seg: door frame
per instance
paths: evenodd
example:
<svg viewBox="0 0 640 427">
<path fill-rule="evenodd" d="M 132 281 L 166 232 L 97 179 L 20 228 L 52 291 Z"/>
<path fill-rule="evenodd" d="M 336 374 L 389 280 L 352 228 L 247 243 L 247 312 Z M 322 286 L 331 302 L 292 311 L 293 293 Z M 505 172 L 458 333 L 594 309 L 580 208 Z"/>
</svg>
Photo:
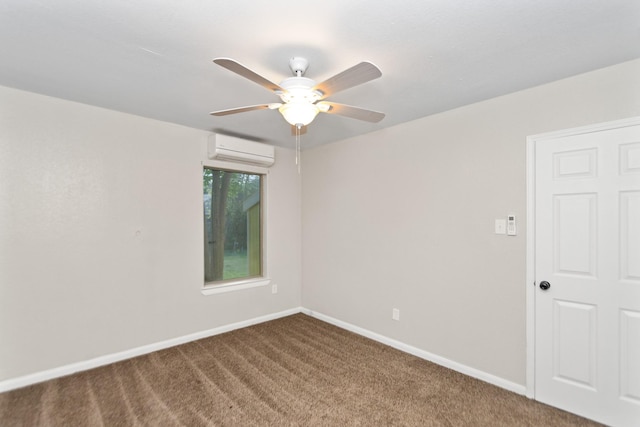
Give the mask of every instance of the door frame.
<svg viewBox="0 0 640 427">
<path fill-rule="evenodd" d="M 535 213 L 535 166 L 536 143 L 540 141 L 621 128 L 640 124 L 640 116 L 584 126 L 528 136 L 526 146 L 526 284 L 526 390 L 525 394 L 528 398 L 535 399 L 535 298 L 536 294 L 535 261 L 535 226 L 536 222 Z"/>
</svg>

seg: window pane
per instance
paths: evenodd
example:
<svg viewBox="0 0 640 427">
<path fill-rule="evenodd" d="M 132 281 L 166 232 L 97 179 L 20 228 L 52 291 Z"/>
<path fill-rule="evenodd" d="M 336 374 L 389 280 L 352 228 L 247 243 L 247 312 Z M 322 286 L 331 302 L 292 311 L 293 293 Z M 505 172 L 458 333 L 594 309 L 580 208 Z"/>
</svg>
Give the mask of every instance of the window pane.
<svg viewBox="0 0 640 427">
<path fill-rule="evenodd" d="M 261 205 L 261 175 L 203 168 L 204 232 L 205 282 L 210 282 L 260 276 L 262 272 L 261 262 L 262 258 Z"/>
</svg>

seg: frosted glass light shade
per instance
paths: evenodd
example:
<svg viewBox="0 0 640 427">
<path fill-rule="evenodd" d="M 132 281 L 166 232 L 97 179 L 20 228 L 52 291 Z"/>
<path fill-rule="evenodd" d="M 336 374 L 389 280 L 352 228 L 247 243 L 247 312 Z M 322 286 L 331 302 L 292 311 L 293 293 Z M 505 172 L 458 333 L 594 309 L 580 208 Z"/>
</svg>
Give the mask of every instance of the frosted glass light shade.
<svg viewBox="0 0 640 427">
<path fill-rule="evenodd" d="M 307 102 L 291 102 L 282 105 L 278 111 L 282 114 L 286 121 L 292 125 L 300 125 L 305 126 L 312 122 L 319 111 L 319 108 L 314 104 Z"/>
</svg>

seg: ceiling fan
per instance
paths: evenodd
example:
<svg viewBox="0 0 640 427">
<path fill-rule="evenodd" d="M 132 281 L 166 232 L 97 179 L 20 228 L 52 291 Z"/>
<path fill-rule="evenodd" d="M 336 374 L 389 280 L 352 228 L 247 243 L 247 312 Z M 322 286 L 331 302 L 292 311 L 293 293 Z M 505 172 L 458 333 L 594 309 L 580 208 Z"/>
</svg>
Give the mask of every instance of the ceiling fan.
<svg viewBox="0 0 640 427">
<path fill-rule="evenodd" d="M 278 109 L 285 119 L 289 123 L 299 132 L 313 120 L 319 112 L 339 115 L 375 123 L 383 119 L 385 114 L 380 112 L 343 104 L 325 101 L 325 98 L 335 93 L 364 83 L 376 79 L 382 75 L 380 69 L 370 62 L 364 61 L 318 84 L 312 79 L 303 77 L 308 67 L 309 63 L 307 59 L 300 57 L 292 57 L 289 62 L 289 66 L 294 76 L 285 79 L 278 85 L 261 76 L 233 59 L 227 58 L 215 58 L 213 62 L 260 85 L 280 97 L 281 102 L 255 105 L 216 111 L 209 113 L 215 116 L 222 116 L 256 110 L 271 109 Z"/>
</svg>

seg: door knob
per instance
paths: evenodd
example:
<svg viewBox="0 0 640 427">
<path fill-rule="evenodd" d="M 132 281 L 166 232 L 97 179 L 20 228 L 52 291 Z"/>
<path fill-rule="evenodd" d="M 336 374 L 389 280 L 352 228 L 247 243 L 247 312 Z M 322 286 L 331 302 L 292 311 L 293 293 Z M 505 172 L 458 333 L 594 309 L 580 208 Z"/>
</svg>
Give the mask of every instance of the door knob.
<svg viewBox="0 0 640 427">
<path fill-rule="evenodd" d="M 551 286 L 551 284 L 547 281 L 541 281 L 539 285 L 539 287 L 543 290 L 548 290 Z"/>
</svg>

